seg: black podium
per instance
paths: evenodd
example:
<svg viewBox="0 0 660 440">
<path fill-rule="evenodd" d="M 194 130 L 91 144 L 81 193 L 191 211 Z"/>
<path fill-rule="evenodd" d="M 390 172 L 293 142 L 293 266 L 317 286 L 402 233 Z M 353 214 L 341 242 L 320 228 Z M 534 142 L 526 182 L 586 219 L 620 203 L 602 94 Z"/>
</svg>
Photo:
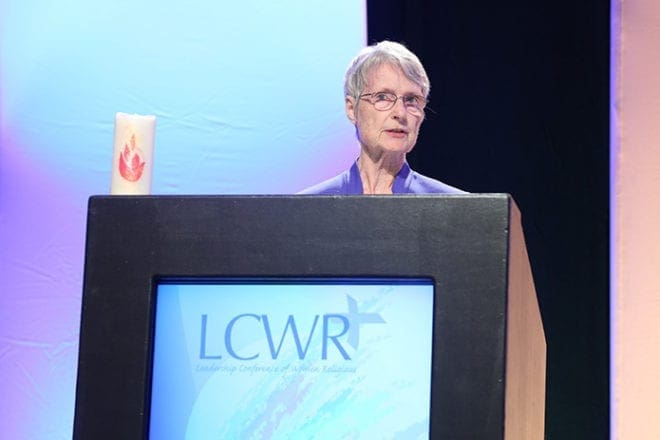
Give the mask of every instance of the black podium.
<svg viewBox="0 0 660 440">
<path fill-rule="evenodd" d="M 432 278 L 434 283 L 433 340 L 429 439 L 543 439 L 545 388 L 545 340 L 521 228 L 519 212 L 509 195 L 496 194 L 448 196 L 134 196 L 92 197 L 89 202 L 81 331 L 74 429 L 74 439 L 146 438 L 149 412 L 155 281 L 163 277 L 202 279 L 222 277 L 326 277 L 373 277 Z"/>
</svg>

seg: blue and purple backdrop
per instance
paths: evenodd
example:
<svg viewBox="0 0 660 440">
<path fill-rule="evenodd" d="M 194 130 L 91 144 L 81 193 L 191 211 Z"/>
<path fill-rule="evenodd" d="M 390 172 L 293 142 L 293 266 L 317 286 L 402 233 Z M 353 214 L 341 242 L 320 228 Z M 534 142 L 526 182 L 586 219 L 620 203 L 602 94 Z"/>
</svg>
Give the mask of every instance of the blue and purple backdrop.
<svg viewBox="0 0 660 440">
<path fill-rule="evenodd" d="M 235 3 L 206 1 L 161 3 L 151 0 L 110 2 L 11 0 L 0 3 L 0 410 L 0 433 L 3 438 L 39 439 L 71 438 L 73 421 L 87 199 L 92 195 L 109 193 L 114 117 L 116 111 L 157 115 L 153 194 L 279 194 L 296 192 L 349 166 L 358 152 L 352 128 L 343 114 L 343 73 L 352 56 L 366 43 L 365 1 L 288 0 L 284 2 L 249 0 Z"/>
</svg>

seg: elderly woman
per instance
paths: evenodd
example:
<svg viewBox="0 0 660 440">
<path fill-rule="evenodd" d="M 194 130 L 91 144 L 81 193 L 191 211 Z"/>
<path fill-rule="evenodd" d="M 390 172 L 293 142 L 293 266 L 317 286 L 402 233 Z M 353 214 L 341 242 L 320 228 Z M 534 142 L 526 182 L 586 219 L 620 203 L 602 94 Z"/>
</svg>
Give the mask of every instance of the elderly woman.
<svg viewBox="0 0 660 440">
<path fill-rule="evenodd" d="M 360 147 L 359 157 L 350 169 L 337 176 L 303 191 L 302 194 L 326 194 L 343 195 L 357 194 L 436 193 L 454 194 L 462 191 L 411 170 L 406 161 L 406 154 L 411 151 L 417 140 L 420 127 L 425 115 L 424 111 L 430 89 L 429 79 L 419 59 L 400 43 L 383 41 L 375 45 L 364 48 L 350 64 L 345 76 L 344 90 L 345 96 L 345 110 L 348 118 L 355 127 Z"/>
</svg>

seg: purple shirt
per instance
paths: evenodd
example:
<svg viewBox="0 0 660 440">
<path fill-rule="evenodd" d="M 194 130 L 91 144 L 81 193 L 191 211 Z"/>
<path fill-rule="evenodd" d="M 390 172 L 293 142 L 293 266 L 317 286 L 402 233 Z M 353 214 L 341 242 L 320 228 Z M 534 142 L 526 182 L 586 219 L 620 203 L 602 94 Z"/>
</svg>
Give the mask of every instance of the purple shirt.
<svg viewBox="0 0 660 440">
<path fill-rule="evenodd" d="M 412 170 L 405 161 L 403 166 L 395 177 L 392 189 L 393 194 L 466 194 L 461 190 L 434 179 L 427 177 Z M 356 195 L 363 194 L 363 187 L 356 161 L 350 169 L 332 178 L 301 191 L 299 194 L 324 195 Z"/>
</svg>

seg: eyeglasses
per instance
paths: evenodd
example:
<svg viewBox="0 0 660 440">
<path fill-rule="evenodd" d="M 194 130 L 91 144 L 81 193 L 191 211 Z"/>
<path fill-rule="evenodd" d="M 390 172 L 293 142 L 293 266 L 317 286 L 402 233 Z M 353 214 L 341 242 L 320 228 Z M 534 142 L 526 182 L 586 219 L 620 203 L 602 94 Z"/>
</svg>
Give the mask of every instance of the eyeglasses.
<svg viewBox="0 0 660 440">
<path fill-rule="evenodd" d="M 408 95 L 398 96 L 393 93 L 387 92 L 376 92 L 374 93 L 367 93 L 359 96 L 360 99 L 364 98 L 372 104 L 373 104 L 375 109 L 381 111 L 386 111 L 392 109 L 400 97 L 407 111 L 413 115 L 423 115 L 427 100 L 421 96 L 412 94 Z"/>
</svg>

